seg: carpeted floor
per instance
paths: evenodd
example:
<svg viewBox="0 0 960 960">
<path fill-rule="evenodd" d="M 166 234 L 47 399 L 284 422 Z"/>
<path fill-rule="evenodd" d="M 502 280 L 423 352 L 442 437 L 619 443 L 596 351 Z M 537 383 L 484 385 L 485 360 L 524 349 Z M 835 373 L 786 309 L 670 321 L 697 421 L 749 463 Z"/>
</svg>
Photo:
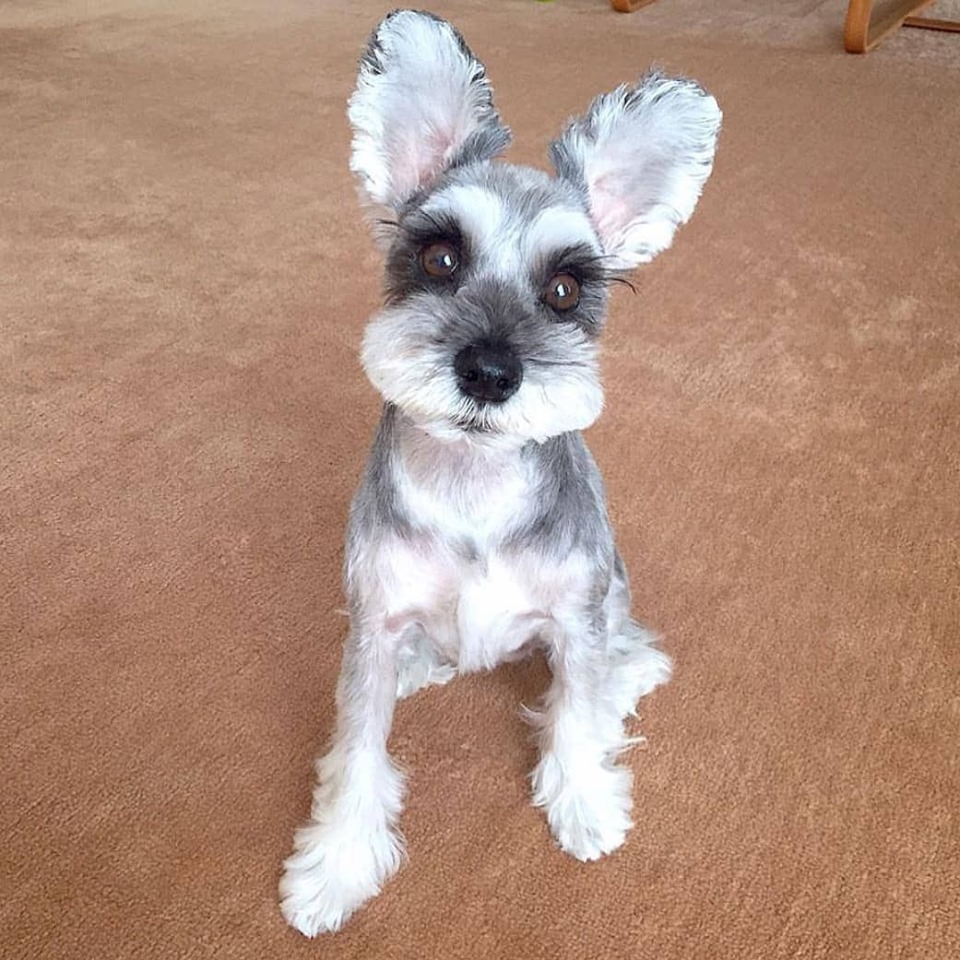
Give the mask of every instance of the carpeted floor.
<svg viewBox="0 0 960 960">
<path fill-rule="evenodd" d="M 378 298 L 378 256 L 360 217 L 347 167 L 349 137 L 344 114 L 358 52 L 386 2 L 111 0 L 92 5 L 23 1 L 0 4 L 0 893 L 0 954 L 13 960 L 374 958 L 946 960 L 960 955 L 960 394 L 960 38 L 906 30 L 864 59 L 842 53 L 843 1 L 664 0 L 630 17 L 615 16 L 603 0 L 437 2 L 487 63 L 520 160 L 541 165 L 547 138 L 598 91 L 638 75 L 652 60 L 701 79 L 719 98 L 727 118 L 715 173 L 698 212 L 672 249 L 615 298 L 604 358 L 609 408 L 588 438 L 605 473 L 622 551 L 633 574 L 637 613 L 662 633 L 678 668 L 674 682 L 644 702 L 645 751 L 635 751 L 637 825 L 622 852 L 586 867 L 560 854 L 526 792 L 533 751 L 517 709 L 544 688 L 545 667 L 532 662 L 428 691 L 399 707 L 391 748 L 412 774 L 404 818 L 411 862 L 339 936 L 310 943 L 283 926 L 274 890 L 295 827 L 308 812 L 312 759 L 328 735 L 343 622 L 339 579 L 345 514 L 378 410 L 355 356 L 362 327 Z"/>
</svg>

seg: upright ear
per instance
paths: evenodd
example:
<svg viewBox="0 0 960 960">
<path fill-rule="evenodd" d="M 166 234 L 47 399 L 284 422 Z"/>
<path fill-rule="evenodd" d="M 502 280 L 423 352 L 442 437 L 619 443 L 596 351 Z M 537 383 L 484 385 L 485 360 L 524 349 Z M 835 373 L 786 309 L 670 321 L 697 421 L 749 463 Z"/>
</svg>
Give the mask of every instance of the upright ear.
<svg viewBox="0 0 960 960">
<path fill-rule="evenodd" d="M 666 77 L 655 71 L 646 75 L 635 87 L 624 86 L 596 98 L 583 116 L 570 122 L 560 138 L 550 145 L 551 160 L 558 175 L 574 183 L 586 196 L 588 208 L 603 247 L 615 268 L 630 268 L 649 261 L 670 245 L 676 229 L 690 218 L 711 170 L 722 116 L 716 101 L 693 81 Z"/>
<path fill-rule="evenodd" d="M 510 141 L 510 134 L 497 115 L 483 65 L 476 59 L 458 32 L 448 23 L 430 14 L 401 9 L 386 16 L 376 28 L 360 61 L 357 85 L 349 103 L 348 116 L 354 131 L 351 166 L 369 200 L 395 209 L 449 168 L 469 161 L 488 160 L 502 152 Z"/>
</svg>

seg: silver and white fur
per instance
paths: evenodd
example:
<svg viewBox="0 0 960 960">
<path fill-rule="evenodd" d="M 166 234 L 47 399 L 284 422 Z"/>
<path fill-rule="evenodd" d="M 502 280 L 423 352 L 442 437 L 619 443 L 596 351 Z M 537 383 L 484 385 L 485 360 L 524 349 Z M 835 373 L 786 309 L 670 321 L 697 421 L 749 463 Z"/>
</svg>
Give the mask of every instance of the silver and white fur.
<svg viewBox="0 0 960 960">
<path fill-rule="evenodd" d="M 550 146 L 555 175 L 494 161 L 511 140 L 495 109 L 485 71 L 453 26 L 429 14 L 398 10 L 379 23 L 363 56 L 348 113 L 354 132 L 351 166 L 369 203 L 388 214 L 385 307 L 367 327 L 362 354 L 365 371 L 385 402 L 368 466 L 350 512 L 344 578 L 351 619 L 337 691 L 337 722 L 330 749 L 319 761 L 310 821 L 298 831 L 279 889 L 287 922 L 307 936 L 335 930 L 397 870 L 404 852 L 397 826 L 405 782 L 386 750 L 395 702 L 429 683 L 444 683 L 458 672 L 486 670 L 537 647 L 547 656 L 553 680 L 534 719 L 541 754 L 532 775 L 533 803 L 543 808 L 558 846 L 577 859 L 591 861 L 620 847 L 631 824 L 631 771 L 615 761 L 629 743 L 622 724 L 640 698 L 670 677 L 670 661 L 631 618 L 628 581 L 610 529 L 601 478 L 579 432 L 597 420 L 603 403 L 596 353 L 611 280 L 669 247 L 676 229 L 690 218 L 712 166 L 721 115 L 715 100 L 693 82 L 653 73 L 599 97 Z"/>
</svg>

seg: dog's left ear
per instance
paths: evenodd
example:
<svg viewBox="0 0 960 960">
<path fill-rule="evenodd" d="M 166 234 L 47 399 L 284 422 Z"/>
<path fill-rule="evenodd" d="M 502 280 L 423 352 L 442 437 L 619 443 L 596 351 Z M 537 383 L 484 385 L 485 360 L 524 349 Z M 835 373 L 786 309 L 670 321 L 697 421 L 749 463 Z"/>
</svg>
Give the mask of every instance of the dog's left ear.
<svg viewBox="0 0 960 960">
<path fill-rule="evenodd" d="M 634 87 L 625 86 L 596 98 L 584 115 L 570 123 L 559 139 L 550 144 L 551 159 L 558 176 L 574 183 L 586 196 L 588 209 L 606 254 L 614 268 L 629 268 L 648 262 L 670 245 L 676 229 L 690 218 L 711 170 L 722 116 L 716 100 L 691 80 L 668 78 L 652 71 Z"/>
<path fill-rule="evenodd" d="M 511 135 L 498 116 L 484 68 L 453 26 L 432 14 L 400 9 L 386 16 L 376 28 L 361 59 L 356 89 L 350 100 L 348 114 L 354 132 L 351 168 L 358 176 L 368 200 L 396 209 L 446 170 L 461 163 L 492 159 L 506 149 Z"/>
</svg>

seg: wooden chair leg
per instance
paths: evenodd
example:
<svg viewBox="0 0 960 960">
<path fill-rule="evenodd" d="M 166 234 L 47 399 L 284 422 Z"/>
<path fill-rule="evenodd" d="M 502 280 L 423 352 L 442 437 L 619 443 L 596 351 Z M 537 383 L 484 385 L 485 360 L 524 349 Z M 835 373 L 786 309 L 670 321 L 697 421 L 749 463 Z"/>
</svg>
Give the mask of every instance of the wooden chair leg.
<svg viewBox="0 0 960 960">
<path fill-rule="evenodd" d="M 877 15 L 873 16 L 874 0 L 849 0 L 844 35 L 845 50 L 852 53 L 865 53 L 877 46 L 880 42 L 903 25 L 931 29 L 960 31 L 960 22 L 920 18 L 913 16 L 929 5 L 934 0 L 897 0 L 883 4 Z"/>
<path fill-rule="evenodd" d="M 904 20 L 904 26 L 950 32 L 960 32 L 960 21 L 931 18 L 924 17 L 920 18 L 914 17 L 909 17 Z"/>
<path fill-rule="evenodd" d="M 654 0 L 611 0 L 612 5 L 615 10 L 622 13 L 629 13 L 637 10 L 656 1 Z"/>
</svg>

